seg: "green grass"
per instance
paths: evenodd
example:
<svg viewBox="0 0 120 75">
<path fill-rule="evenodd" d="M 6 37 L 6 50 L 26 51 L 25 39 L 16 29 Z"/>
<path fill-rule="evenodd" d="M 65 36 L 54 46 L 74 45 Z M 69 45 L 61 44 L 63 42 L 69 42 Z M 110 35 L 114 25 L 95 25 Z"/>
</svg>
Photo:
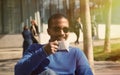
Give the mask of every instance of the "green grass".
<svg viewBox="0 0 120 75">
<path fill-rule="evenodd" d="M 120 43 L 116 43 L 118 44 L 111 44 L 111 53 L 107 53 L 103 50 L 104 46 L 95 46 L 94 49 L 94 60 L 99 61 L 120 61 Z"/>
</svg>

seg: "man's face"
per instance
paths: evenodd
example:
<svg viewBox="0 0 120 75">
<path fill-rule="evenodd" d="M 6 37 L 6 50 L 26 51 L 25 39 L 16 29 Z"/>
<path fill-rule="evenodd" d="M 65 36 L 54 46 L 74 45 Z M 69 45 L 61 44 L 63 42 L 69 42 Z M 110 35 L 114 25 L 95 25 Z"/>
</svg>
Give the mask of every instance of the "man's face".
<svg viewBox="0 0 120 75">
<path fill-rule="evenodd" d="M 57 41 L 67 40 L 69 33 L 69 23 L 67 19 L 63 18 L 59 19 L 54 19 L 51 24 L 51 26 L 52 27 L 48 28 L 48 33 L 50 36 L 50 41 L 52 41 L 59 40 Z"/>
</svg>

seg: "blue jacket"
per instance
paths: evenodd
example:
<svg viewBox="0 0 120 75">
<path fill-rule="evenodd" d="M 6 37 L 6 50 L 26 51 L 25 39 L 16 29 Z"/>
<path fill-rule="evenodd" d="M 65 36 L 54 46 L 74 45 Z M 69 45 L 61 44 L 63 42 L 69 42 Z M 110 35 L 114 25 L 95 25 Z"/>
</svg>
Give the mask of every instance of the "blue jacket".
<svg viewBox="0 0 120 75">
<path fill-rule="evenodd" d="M 69 50 L 70 51 L 59 51 L 54 54 L 52 54 L 48 56 L 44 50 L 43 47 L 43 45 L 36 44 L 32 44 L 34 45 L 31 45 L 25 53 L 25 54 L 18 62 L 15 66 L 15 75 L 37 75 L 43 71 L 49 68 L 50 69 L 51 69 L 57 73 L 59 75 L 93 75 L 93 74 L 90 67 L 86 57 L 85 56 L 83 52 L 83 51 L 78 48 L 72 47 L 70 45 Z"/>
</svg>

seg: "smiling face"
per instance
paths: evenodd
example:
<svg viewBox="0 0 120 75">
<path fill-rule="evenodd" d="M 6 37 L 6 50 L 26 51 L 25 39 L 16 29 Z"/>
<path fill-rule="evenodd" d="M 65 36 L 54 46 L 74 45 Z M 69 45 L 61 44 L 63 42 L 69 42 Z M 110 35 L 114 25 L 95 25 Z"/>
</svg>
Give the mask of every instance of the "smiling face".
<svg viewBox="0 0 120 75">
<path fill-rule="evenodd" d="M 52 41 L 59 40 L 57 41 L 67 40 L 69 33 L 69 23 L 67 19 L 63 17 L 60 18 L 52 19 L 50 25 L 50 27 L 48 27 L 48 31 L 47 29 L 49 36 L 50 34 L 50 41 Z"/>
</svg>

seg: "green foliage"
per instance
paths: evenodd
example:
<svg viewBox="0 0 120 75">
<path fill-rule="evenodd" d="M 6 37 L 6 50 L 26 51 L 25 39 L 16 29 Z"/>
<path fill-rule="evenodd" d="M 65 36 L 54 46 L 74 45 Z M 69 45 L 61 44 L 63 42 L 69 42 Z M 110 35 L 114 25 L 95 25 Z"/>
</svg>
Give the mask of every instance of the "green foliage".
<svg viewBox="0 0 120 75">
<path fill-rule="evenodd" d="M 111 51 L 112 49 L 111 53 L 105 53 L 103 50 L 104 46 L 95 46 L 94 49 L 94 60 L 97 61 L 120 61 L 120 43 L 116 43 L 118 44 L 111 44 Z"/>
</svg>

